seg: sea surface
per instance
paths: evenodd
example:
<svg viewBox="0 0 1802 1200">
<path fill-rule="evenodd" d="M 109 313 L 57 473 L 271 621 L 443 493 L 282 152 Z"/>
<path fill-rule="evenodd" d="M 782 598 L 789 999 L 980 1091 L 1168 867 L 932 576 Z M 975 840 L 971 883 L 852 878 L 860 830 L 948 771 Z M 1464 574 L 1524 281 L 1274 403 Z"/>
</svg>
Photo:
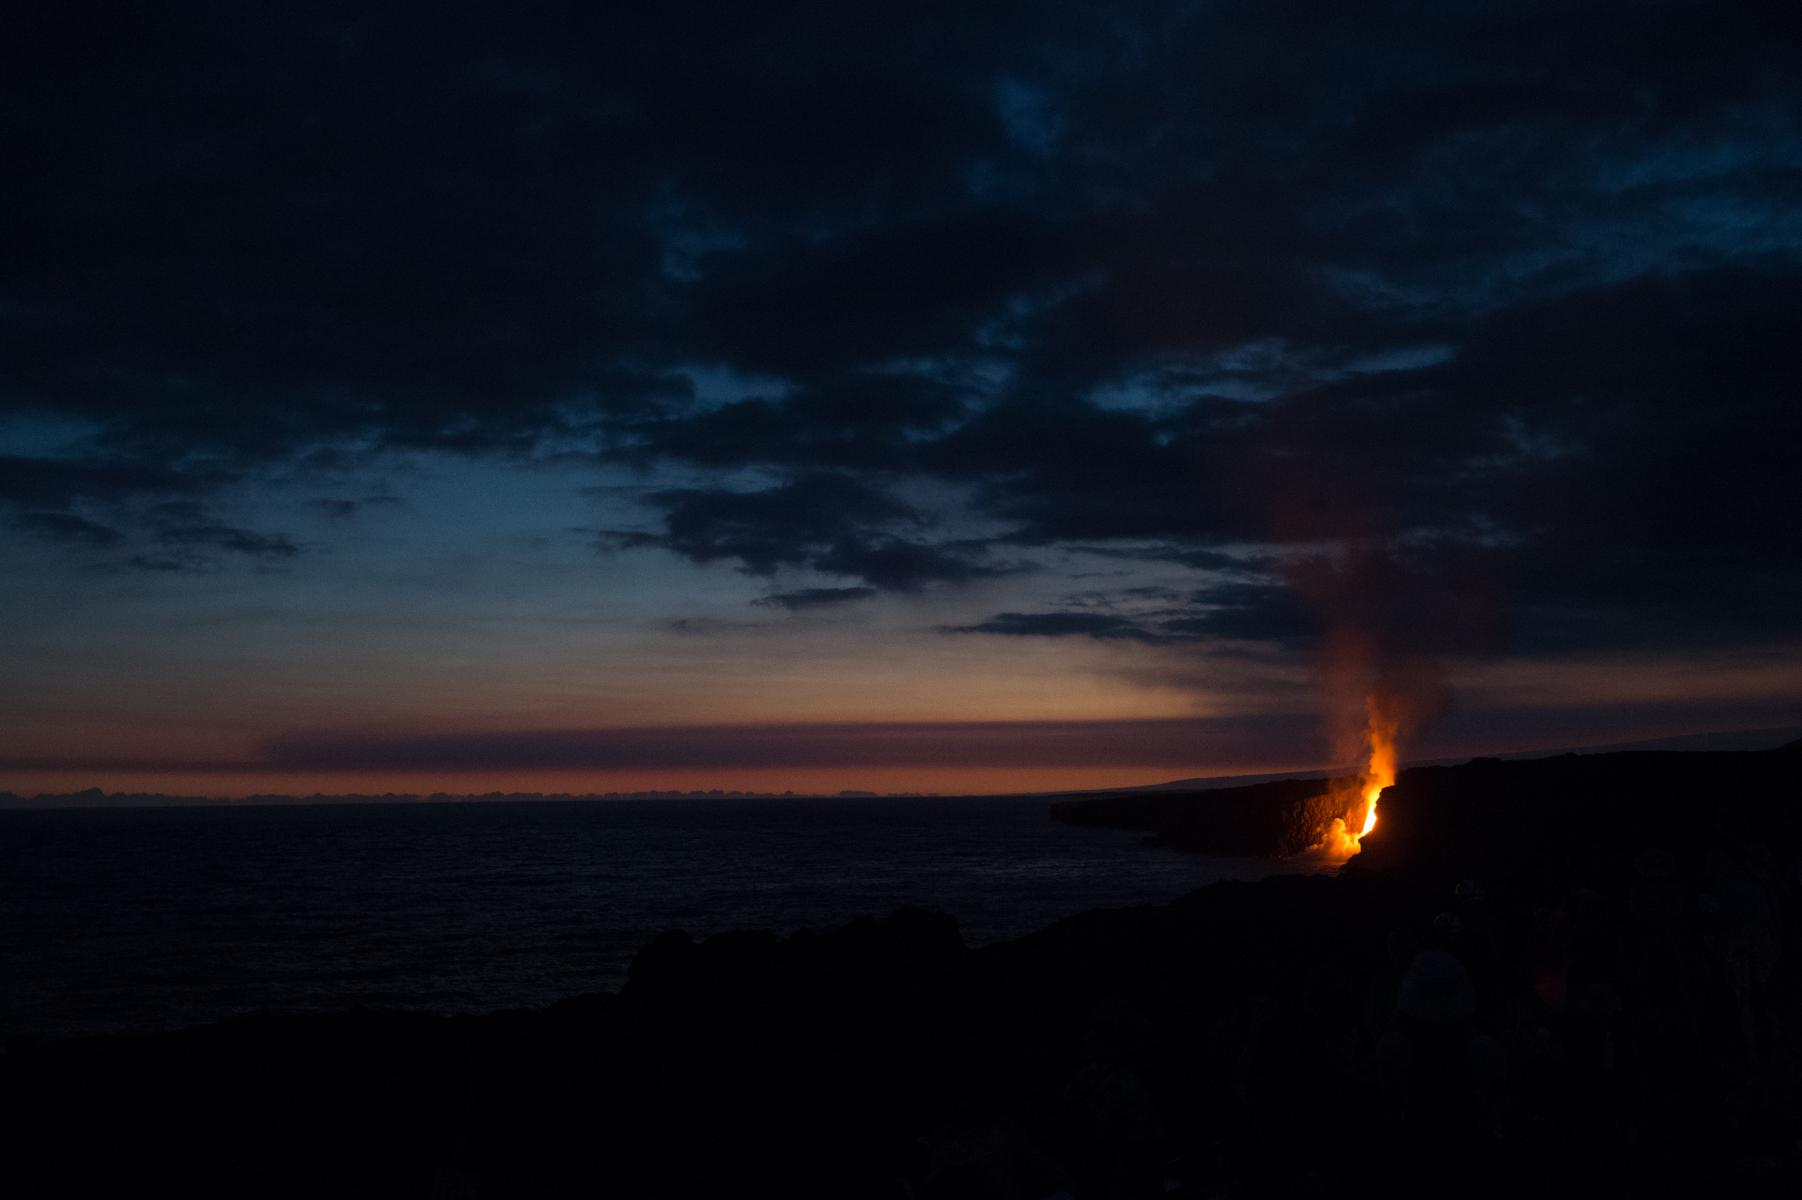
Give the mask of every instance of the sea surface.
<svg viewBox="0 0 1802 1200">
<path fill-rule="evenodd" d="M 1294 866 L 1144 848 L 1137 833 L 1071 827 L 1051 820 L 1044 798 L 622 800 L 27 811 L 0 811 L 0 1039 L 178 1028 L 256 1012 L 305 1013 L 369 1006 L 455 1014 L 544 1005 L 567 996 L 621 987 L 634 953 L 660 931 L 680 927 L 700 937 L 737 928 L 825 929 L 912 903 L 952 913 L 971 946 L 1019 936 L 1085 909 L 1163 902 L 1210 881 L 1262 876 Z"/>
</svg>

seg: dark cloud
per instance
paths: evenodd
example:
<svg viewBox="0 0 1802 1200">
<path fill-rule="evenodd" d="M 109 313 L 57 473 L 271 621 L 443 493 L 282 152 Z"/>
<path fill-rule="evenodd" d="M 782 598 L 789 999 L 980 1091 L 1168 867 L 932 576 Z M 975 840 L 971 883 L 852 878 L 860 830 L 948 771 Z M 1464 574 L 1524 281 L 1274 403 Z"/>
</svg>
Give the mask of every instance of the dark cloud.
<svg viewBox="0 0 1802 1200">
<path fill-rule="evenodd" d="M 1802 18 L 1790 3 L 1345 5 L 1286 0 L 1240 6 L 936 4 L 886 11 L 810 2 L 778 13 L 712 2 L 498 20 L 459 6 L 273 16 L 156 7 L 95 22 L 41 7 L 16 23 L 2 72 L 12 188 L 0 303 L 0 415 L 52 415 L 80 432 L 51 456 L 0 445 L 0 496 L 33 532 L 89 548 L 139 537 L 141 565 L 295 558 L 298 546 L 220 518 L 156 517 L 159 500 L 221 505 L 230 486 L 279 467 L 327 492 L 319 465 L 397 449 L 643 469 L 647 527 L 598 539 L 769 575 L 821 571 L 875 591 L 972 582 L 1066 545 L 1228 579 L 1166 612 L 1063 633 L 1306 647 L 1360 595 L 1353 618 L 1437 652 L 1511 644 L 1527 650 L 1788 634 L 1802 593 L 1802 565 L 1784 551 L 1802 514 L 1793 457 L 1802 366 L 1792 328 L 1802 297 Z M 971 628 L 1007 635 L 1075 613 L 1009 613 Z M 759 381 L 722 399 L 693 382 L 712 369 Z M 343 517 L 381 498 L 324 498 L 313 507 Z M 954 498 L 929 514 L 914 484 Z"/>
<path fill-rule="evenodd" d="M 1198 546 L 1167 542 L 1141 545 L 1084 545 L 1077 547 L 1084 553 L 1144 562 L 1177 564 L 1195 570 L 1234 576 L 1268 576 L 1280 568 L 1280 560 L 1269 555 L 1235 553 Z"/>
<path fill-rule="evenodd" d="M 1076 271 L 1059 239 L 1042 233 L 1031 213 L 978 208 L 928 220 L 868 228 L 848 237 L 797 239 L 719 255 L 703 263 L 704 280 L 698 287 L 694 332 L 711 350 L 754 369 L 802 378 L 896 358 L 935 356 L 971 350 L 983 326 L 1001 316 L 1009 297 L 1053 285 Z"/>
<path fill-rule="evenodd" d="M 309 507 L 334 520 L 342 520 L 354 517 L 372 507 L 396 506 L 402 503 L 399 497 L 384 492 L 355 498 L 337 497 L 319 497 L 308 501 Z"/>
<path fill-rule="evenodd" d="M 1072 432 L 1067 452 L 1050 438 L 1021 437 L 1020 455 L 994 486 L 993 508 L 1022 520 L 1013 536 L 1024 543 L 1120 538 L 1124 555 L 1248 577 L 1196 593 L 1196 613 L 1164 626 L 1164 633 L 1307 644 L 1329 623 L 1362 628 L 1379 640 L 1433 652 L 1520 649 L 1785 633 L 1802 590 L 1802 570 L 1775 550 L 1802 512 L 1802 483 L 1788 461 L 1802 418 L 1791 398 L 1802 360 L 1787 323 L 1802 301 L 1802 270 L 1774 265 L 1640 278 L 1502 310 L 1474 326 L 1469 340 L 1443 363 L 1351 376 L 1261 402 L 1254 413 L 1223 427 L 1208 399 L 1168 420 L 1086 411 L 1057 425 Z M 1249 542 L 1296 546 L 1286 554 L 1245 557 L 1217 547 Z M 1347 555 L 1304 550 L 1323 541 L 1349 542 Z M 1106 447 L 1093 462 L 1080 451 L 1083 443 Z M 1623 614 L 1610 630 L 1602 613 Z"/>
<path fill-rule="evenodd" d="M 942 627 L 942 632 L 990 634 L 1010 636 L 1053 637 L 1082 636 L 1100 639 L 1155 640 L 1155 634 L 1122 617 L 1092 612 L 1051 611 L 1034 613 L 1002 612 L 985 621 L 971 625 Z"/>
<path fill-rule="evenodd" d="M 212 549 L 251 557 L 276 559 L 291 558 L 299 553 L 299 548 L 284 535 L 261 533 L 251 530 L 221 525 L 188 525 L 164 528 L 158 532 L 158 539 L 167 546 Z"/>
<path fill-rule="evenodd" d="M 1186 602 L 1145 612 L 1127 613 L 1090 610 L 1059 610 L 1035 612 L 1003 612 L 977 624 L 941 627 L 941 632 L 1026 637 L 1081 637 L 1153 644 L 1259 642 L 1296 649 L 1310 648 L 1323 632 L 1324 620 L 1289 587 L 1276 583 L 1234 583 L 1197 591 Z M 1134 588 L 1122 591 L 1122 598 L 1137 599 Z M 1162 600 L 1179 599 L 1174 594 L 1153 597 Z"/>
<path fill-rule="evenodd" d="M 301 548 L 284 535 L 263 533 L 253 530 L 205 521 L 205 516 L 188 503 L 160 505 L 161 514 L 178 522 L 162 524 L 148 540 L 153 549 L 129 556 L 124 562 L 134 569 L 167 574 L 209 574 L 224 568 L 224 556 L 234 556 L 268 567 L 297 557 Z"/>
<path fill-rule="evenodd" d="M 925 455 L 932 468 L 951 477 L 981 480 L 983 506 L 1017 525 L 1012 539 L 1030 544 L 1067 540 L 1225 535 L 1230 532 L 1207 484 L 1206 447 L 1170 444 L 1160 438 L 1156 419 L 1144 413 L 1105 410 L 1083 400 L 1058 402 L 1021 398 L 992 407 L 937 442 Z"/>
<path fill-rule="evenodd" d="M 908 446 L 929 443 L 932 435 L 952 425 L 972 400 L 970 387 L 921 374 L 897 371 L 850 372 L 798 387 L 784 394 L 732 402 L 706 412 L 615 423 L 610 457 L 636 464 L 670 460 L 710 467 L 737 467 L 750 463 L 789 467 L 894 470 L 910 467 Z"/>
<path fill-rule="evenodd" d="M 86 547 L 112 547 L 123 541 L 123 536 L 118 530 L 70 513 L 56 512 L 26 511 L 19 514 L 13 522 L 16 526 L 50 539 Z"/>
<path fill-rule="evenodd" d="M 657 542 L 696 563 L 735 558 L 751 573 L 768 574 L 782 566 L 801 566 L 834 547 L 896 522 L 917 522 L 917 512 L 880 489 L 839 474 L 812 473 L 756 491 L 690 488 L 659 491 L 648 500 L 663 511 L 667 531 Z"/>
<path fill-rule="evenodd" d="M 760 605 L 778 607 L 797 612 L 840 605 L 877 596 L 877 589 L 870 587 L 845 587 L 841 588 L 809 588 L 768 595 L 753 602 Z"/>
<path fill-rule="evenodd" d="M 816 570 L 861 578 L 878 589 L 911 592 L 933 582 L 962 583 L 1025 569 L 1020 566 L 996 565 L 977 561 L 966 546 L 937 546 L 902 538 L 885 537 L 864 541 L 843 540 L 810 561 Z"/>
<path fill-rule="evenodd" d="M 159 574 L 186 575 L 210 574 L 220 569 L 221 565 L 217 559 L 203 554 L 178 550 L 170 553 L 150 553 L 133 555 L 125 561 L 130 568 Z"/>
<path fill-rule="evenodd" d="M 933 582 L 963 582 L 1016 569 L 979 562 L 979 551 L 958 543 L 933 543 L 895 534 L 896 528 L 926 532 L 930 523 L 923 514 L 881 488 L 842 474 L 809 473 L 761 490 L 674 489 L 652 493 L 648 501 L 664 511 L 665 533 L 608 532 L 599 540 L 604 549 L 665 548 L 696 562 L 734 560 L 749 574 L 770 575 L 783 568 L 803 568 L 861 579 L 874 588 L 909 592 Z"/>
<path fill-rule="evenodd" d="M 69 506 L 86 499 L 109 504 L 129 503 L 143 498 L 204 491 L 226 481 L 223 475 L 204 464 L 179 471 L 162 464 L 99 456 L 86 459 L 13 456 L 0 456 L 0 501 L 21 505 Z"/>
<path fill-rule="evenodd" d="M 1264 643 L 1298 649 L 1313 647 L 1326 625 L 1322 613 L 1291 587 L 1276 581 L 1238 581 L 1213 585 L 1193 593 L 1182 615 L 1167 618 L 1162 627 L 1170 634 L 1199 639 Z"/>
</svg>

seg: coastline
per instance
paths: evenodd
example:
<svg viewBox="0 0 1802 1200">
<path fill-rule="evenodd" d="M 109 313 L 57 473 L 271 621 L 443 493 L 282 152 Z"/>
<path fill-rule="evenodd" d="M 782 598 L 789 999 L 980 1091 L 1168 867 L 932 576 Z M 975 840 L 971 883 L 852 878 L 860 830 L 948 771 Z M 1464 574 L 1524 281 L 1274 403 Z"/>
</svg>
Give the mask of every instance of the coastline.
<svg viewBox="0 0 1802 1200">
<path fill-rule="evenodd" d="M 1631 1186 L 1700 1176 L 1762 1189 L 1793 1181 L 1797 1007 L 1794 750 L 1753 755 L 1620 756 L 1416 770 L 1385 795 L 1382 833 L 1341 873 L 1210 884 L 1169 904 L 1086 912 L 1014 941 L 967 949 L 951 916 L 912 909 L 818 934 L 663 935 L 641 950 L 620 993 L 574 997 L 544 1009 L 452 1018 L 376 1012 L 235 1021 L 173 1033 L 85 1038 L 13 1049 L 0 1063 L 5 1121 L 19 1134 L 10 1174 L 62 1178 L 71 1192 L 143 1178 L 182 1178 L 193 1194 L 224 1194 L 252 1179 L 264 1194 L 547 1195 L 581 1184 L 677 1196 L 777 1180 L 789 1194 L 921 1195 L 960 1153 L 1003 1164 L 1019 1195 L 1048 1194 L 1156 1171 L 1185 1194 L 1288 1194 L 1354 1177 L 1405 1192 L 1443 1164 L 1396 1091 L 1396 1040 L 1452 1037 L 1498 1055 L 1495 1077 L 1450 1126 L 1466 1190 L 1522 1186 L 1547 1176 Z M 1451 1022 L 1408 1013 L 1416 967 L 1439 956 L 1462 963 L 1472 1008 Z M 1683 820 L 1701 780 L 1713 780 L 1709 817 Z"/>
</svg>

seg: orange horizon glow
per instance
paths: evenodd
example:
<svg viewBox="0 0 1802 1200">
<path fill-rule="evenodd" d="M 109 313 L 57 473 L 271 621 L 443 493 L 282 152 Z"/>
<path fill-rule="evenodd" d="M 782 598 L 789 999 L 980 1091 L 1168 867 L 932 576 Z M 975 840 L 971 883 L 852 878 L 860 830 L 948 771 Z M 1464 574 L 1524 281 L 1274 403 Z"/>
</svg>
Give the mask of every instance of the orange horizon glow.
<svg viewBox="0 0 1802 1200">
<path fill-rule="evenodd" d="M 95 787 L 110 794 L 140 794 L 237 799 L 258 795 L 445 795 L 532 794 L 602 795 L 608 793 L 712 790 L 807 795 L 835 795 L 842 791 L 865 791 L 883 794 L 994 795 L 1096 790 L 1148 786 L 1177 779 L 1217 777 L 1319 769 L 1320 764 L 1300 762 L 1286 765 L 1197 763 L 1192 766 L 992 767 L 753 768 L 733 770 L 434 772 L 430 771 L 298 773 L 231 770 L 159 772 L 57 770 L 20 772 L 0 780 L 0 790 L 23 796 L 72 793 Z"/>
</svg>

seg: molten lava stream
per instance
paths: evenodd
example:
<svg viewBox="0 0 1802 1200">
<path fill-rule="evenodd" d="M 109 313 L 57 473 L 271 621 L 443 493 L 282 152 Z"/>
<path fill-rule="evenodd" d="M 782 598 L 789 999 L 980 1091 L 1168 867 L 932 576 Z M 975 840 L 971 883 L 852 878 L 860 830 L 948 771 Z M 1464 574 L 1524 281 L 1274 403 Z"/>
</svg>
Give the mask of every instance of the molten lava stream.
<svg viewBox="0 0 1802 1200">
<path fill-rule="evenodd" d="M 1395 782 L 1397 754 L 1396 742 L 1397 722 L 1385 712 L 1375 695 L 1367 699 L 1366 761 L 1358 789 L 1364 804 L 1364 813 L 1358 831 L 1353 833 L 1344 818 L 1335 818 L 1319 848 L 1330 861 L 1344 861 L 1360 852 L 1362 838 L 1372 832 L 1377 822 L 1377 808 L 1381 793 Z"/>
<path fill-rule="evenodd" d="M 1378 800 L 1383 789 L 1382 785 L 1373 783 L 1365 785 L 1364 796 L 1366 803 L 1366 813 L 1357 837 L 1361 838 L 1371 832 L 1376 825 Z"/>
</svg>

